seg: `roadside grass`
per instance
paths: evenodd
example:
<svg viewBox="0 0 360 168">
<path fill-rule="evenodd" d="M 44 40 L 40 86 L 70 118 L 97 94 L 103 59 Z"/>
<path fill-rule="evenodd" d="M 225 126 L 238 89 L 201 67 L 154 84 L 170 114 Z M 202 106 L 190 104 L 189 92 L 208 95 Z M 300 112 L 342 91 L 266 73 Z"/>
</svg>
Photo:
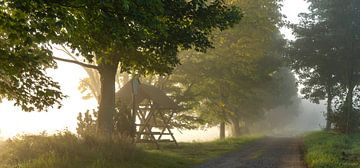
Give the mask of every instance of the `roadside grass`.
<svg viewBox="0 0 360 168">
<path fill-rule="evenodd" d="M 223 140 L 219 140 L 208 142 L 179 143 L 179 147 L 176 147 L 172 144 L 163 145 L 160 150 L 151 149 L 145 148 L 145 153 L 150 158 L 145 158 L 140 162 L 143 164 L 142 167 L 155 168 L 185 168 L 193 166 L 199 164 L 216 157 L 229 152 L 240 149 L 243 145 L 261 138 L 261 136 L 245 136 L 238 138 L 230 138 Z"/>
<path fill-rule="evenodd" d="M 55 135 L 24 135 L 5 142 L 0 152 L 0 167 L 3 168 L 85 168 L 186 168 L 203 162 L 207 160 L 228 152 L 239 149 L 245 144 L 260 138 L 262 136 L 249 136 L 238 138 L 232 138 L 224 140 L 220 140 L 209 142 L 180 143 L 178 148 L 173 144 L 162 144 L 160 150 L 155 149 L 152 145 L 141 145 L 136 147 L 122 138 L 114 138 L 110 143 L 95 139 L 80 139 L 76 136 L 68 132 L 63 132 Z"/>
<path fill-rule="evenodd" d="M 305 160 L 309 168 L 360 168 L 360 133 L 355 134 L 351 135 L 346 135 L 333 132 L 316 132 L 305 135 L 304 139 L 305 149 Z"/>
</svg>

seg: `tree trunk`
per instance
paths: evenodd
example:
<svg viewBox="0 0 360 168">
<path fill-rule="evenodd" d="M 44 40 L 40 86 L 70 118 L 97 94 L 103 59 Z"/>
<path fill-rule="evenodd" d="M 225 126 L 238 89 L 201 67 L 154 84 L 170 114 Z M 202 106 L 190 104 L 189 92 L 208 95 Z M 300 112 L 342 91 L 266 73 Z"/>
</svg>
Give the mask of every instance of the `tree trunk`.
<svg viewBox="0 0 360 168">
<path fill-rule="evenodd" d="M 111 135 L 111 134 L 113 130 L 113 117 L 115 113 L 115 79 L 117 68 L 117 63 L 111 64 L 104 63 L 100 65 L 99 66 L 99 70 L 101 87 L 100 100 L 99 106 L 97 131 L 98 135 L 103 135 L 107 136 Z"/>
<path fill-rule="evenodd" d="M 237 137 L 239 137 L 241 134 L 241 129 L 239 123 L 239 119 L 234 117 L 234 118 L 231 119 L 232 131 L 232 136 Z"/>
<path fill-rule="evenodd" d="M 221 122 L 220 125 L 220 139 L 225 139 L 225 122 Z"/>
<path fill-rule="evenodd" d="M 353 80 L 354 75 L 353 68 L 349 62 L 349 67 L 348 74 L 347 79 L 348 77 L 347 85 L 348 91 L 346 96 L 345 105 L 345 121 L 346 123 L 344 132 L 348 134 L 348 133 L 352 132 L 353 128 L 352 118 L 353 102 L 353 91 L 355 86 L 354 83 L 354 78 Z"/>
<path fill-rule="evenodd" d="M 352 118 L 353 103 L 352 101 L 353 97 L 353 93 L 354 87 L 352 83 L 353 83 L 352 80 L 352 76 L 349 80 L 348 89 L 348 93 L 347 93 L 345 105 L 346 105 L 345 111 L 346 115 L 346 126 L 345 133 L 347 133 L 347 134 L 351 132 L 353 128 L 350 127 L 352 127 L 351 116 Z"/>
<path fill-rule="evenodd" d="M 328 83 L 326 88 L 327 96 L 327 108 L 326 121 L 326 125 L 325 129 L 326 131 L 330 131 L 331 129 L 331 122 L 330 118 L 332 114 L 332 101 L 333 97 L 331 91 L 331 87 L 330 83 Z"/>
<path fill-rule="evenodd" d="M 330 131 L 331 129 L 331 122 L 330 118 L 332 114 L 332 109 L 331 105 L 332 107 L 331 101 L 332 103 L 332 98 L 328 97 L 327 100 L 327 108 L 326 121 L 326 125 L 325 129 L 326 131 Z"/>
<path fill-rule="evenodd" d="M 250 132 L 249 127 L 250 129 L 249 125 L 252 126 L 249 124 L 247 123 L 250 123 L 245 120 L 243 125 L 243 129 L 242 127 L 243 131 L 242 129 L 243 134 L 249 134 Z"/>
</svg>

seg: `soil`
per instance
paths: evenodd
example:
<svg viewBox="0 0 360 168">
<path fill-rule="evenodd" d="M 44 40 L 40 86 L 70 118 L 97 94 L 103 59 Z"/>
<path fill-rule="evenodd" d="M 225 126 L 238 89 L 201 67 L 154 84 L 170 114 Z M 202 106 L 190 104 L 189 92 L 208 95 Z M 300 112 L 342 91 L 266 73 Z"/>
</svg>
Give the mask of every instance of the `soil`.
<svg viewBox="0 0 360 168">
<path fill-rule="evenodd" d="M 196 166 L 195 168 L 306 168 L 302 158 L 302 152 L 303 144 L 300 138 L 269 137 L 251 143 L 247 145 L 242 147 L 241 150 L 229 153 L 222 156 L 218 158 L 213 159 L 201 165 Z"/>
</svg>

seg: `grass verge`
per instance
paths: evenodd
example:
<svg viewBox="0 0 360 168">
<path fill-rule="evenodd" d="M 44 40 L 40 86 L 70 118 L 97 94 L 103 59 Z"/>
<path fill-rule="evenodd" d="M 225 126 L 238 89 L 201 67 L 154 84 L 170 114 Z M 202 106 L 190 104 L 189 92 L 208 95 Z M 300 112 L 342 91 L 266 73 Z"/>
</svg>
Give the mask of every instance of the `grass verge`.
<svg viewBox="0 0 360 168">
<path fill-rule="evenodd" d="M 333 132 L 316 132 L 305 135 L 304 139 L 305 149 L 305 160 L 309 168 L 360 168 L 360 133 L 351 135 L 346 135 Z"/>
<path fill-rule="evenodd" d="M 146 157 L 140 160 L 140 164 L 136 166 L 147 168 L 185 168 L 193 166 L 199 164 L 228 152 L 240 149 L 244 144 L 251 142 L 262 137 L 258 136 L 245 136 L 247 137 L 235 138 L 231 138 L 223 140 L 219 140 L 208 142 L 204 142 L 180 143 L 178 149 L 173 145 L 165 145 L 159 150 L 150 149 L 146 149 L 145 152 Z"/>
<path fill-rule="evenodd" d="M 145 146 L 135 147 L 121 138 L 114 138 L 111 142 L 106 142 L 96 139 L 80 139 L 68 132 L 53 135 L 24 135 L 5 142 L 0 152 L 0 167 L 3 168 L 68 168 L 186 168 L 203 162 L 207 160 L 233 150 L 239 149 L 243 145 L 256 139 L 260 138 L 260 136 L 234 138 L 218 141 L 198 143 L 180 143 L 178 148 L 171 144 L 162 145 L 159 151 L 150 146 Z"/>
</svg>

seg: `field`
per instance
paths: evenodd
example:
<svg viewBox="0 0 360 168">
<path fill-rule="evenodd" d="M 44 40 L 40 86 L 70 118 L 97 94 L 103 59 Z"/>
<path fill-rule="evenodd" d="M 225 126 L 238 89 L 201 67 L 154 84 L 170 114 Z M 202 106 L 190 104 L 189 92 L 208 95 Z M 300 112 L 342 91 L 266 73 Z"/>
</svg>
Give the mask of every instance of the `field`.
<svg viewBox="0 0 360 168">
<path fill-rule="evenodd" d="M 345 135 L 332 132 L 315 132 L 306 135 L 304 139 L 305 147 L 305 160 L 310 168 L 360 168 L 360 134 L 349 135 Z"/>
</svg>

